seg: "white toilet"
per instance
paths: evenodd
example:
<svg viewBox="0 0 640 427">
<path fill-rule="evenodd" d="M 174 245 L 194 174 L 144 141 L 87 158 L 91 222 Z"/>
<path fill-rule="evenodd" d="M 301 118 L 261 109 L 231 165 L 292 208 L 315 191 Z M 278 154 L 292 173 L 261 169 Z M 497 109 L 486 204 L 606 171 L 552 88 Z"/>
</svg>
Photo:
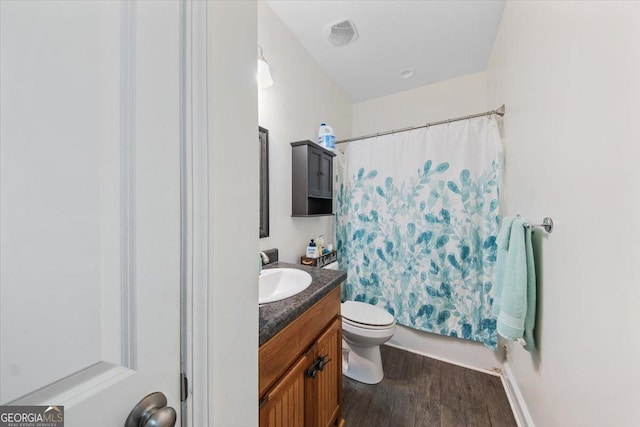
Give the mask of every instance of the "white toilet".
<svg viewBox="0 0 640 427">
<path fill-rule="evenodd" d="M 380 347 L 392 337 L 395 331 L 395 321 L 392 315 L 379 307 L 360 302 L 346 301 L 341 306 L 343 341 L 343 374 L 348 377 L 357 381 L 368 384 L 375 384 L 380 382 L 384 375 L 381 358 Z"/>
</svg>

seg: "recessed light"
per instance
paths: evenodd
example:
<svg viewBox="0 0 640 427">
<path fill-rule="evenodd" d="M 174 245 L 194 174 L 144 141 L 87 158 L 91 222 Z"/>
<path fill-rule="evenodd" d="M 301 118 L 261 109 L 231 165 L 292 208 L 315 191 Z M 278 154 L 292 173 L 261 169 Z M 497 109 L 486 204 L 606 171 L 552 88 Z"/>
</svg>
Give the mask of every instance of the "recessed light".
<svg viewBox="0 0 640 427">
<path fill-rule="evenodd" d="M 400 75 L 402 78 L 407 79 L 412 77 L 415 73 L 415 69 L 413 68 L 406 68 L 402 70 L 401 69 Z"/>
</svg>

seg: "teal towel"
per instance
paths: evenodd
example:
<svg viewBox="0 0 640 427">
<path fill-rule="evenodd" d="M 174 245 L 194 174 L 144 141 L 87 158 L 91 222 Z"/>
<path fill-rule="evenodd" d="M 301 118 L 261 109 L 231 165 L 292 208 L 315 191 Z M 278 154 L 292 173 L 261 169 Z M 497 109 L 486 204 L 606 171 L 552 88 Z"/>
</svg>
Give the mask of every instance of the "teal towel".
<svg viewBox="0 0 640 427">
<path fill-rule="evenodd" d="M 535 346 L 533 331 L 534 331 L 537 306 L 536 295 L 537 294 L 536 283 L 535 265 L 532 241 L 532 230 L 528 228 L 525 231 L 525 248 L 527 260 L 527 311 L 525 319 L 523 338 L 525 339 L 524 349 L 531 351 Z"/>
<path fill-rule="evenodd" d="M 504 219 L 497 240 L 498 248 L 496 270 L 496 290 L 494 302 L 492 309 L 497 318 L 497 333 L 510 341 L 524 338 L 526 344 L 524 348 L 530 351 L 534 347 L 533 330 L 535 323 L 536 297 L 535 271 L 530 229 L 524 228 L 525 221 L 519 218 L 509 217 Z"/>
<path fill-rule="evenodd" d="M 507 254 L 513 221 L 517 218 L 513 216 L 502 218 L 502 221 L 500 229 L 496 239 L 497 249 L 497 257 L 495 270 L 494 291 L 494 299 L 492 307 L 492 313 L 497 318 L 500 312 L 502 292 L 504 284 L 504 279 L 507 260 Z"/>
</svg>

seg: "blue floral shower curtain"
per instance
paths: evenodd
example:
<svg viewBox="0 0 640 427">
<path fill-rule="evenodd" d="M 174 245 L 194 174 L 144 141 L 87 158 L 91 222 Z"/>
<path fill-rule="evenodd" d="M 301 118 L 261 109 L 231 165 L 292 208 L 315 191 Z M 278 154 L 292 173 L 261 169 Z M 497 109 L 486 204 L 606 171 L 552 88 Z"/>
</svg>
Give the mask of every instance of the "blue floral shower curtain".
<svg viewBox="0 0 640 427">
<path fill-rule="evenodd" d="M 399 324 L 435 333 L 477 341 L 495 349 L 496 343 L 495 319 L 491 315 L 493 271 L 496 259 L 496 237 L 498 230 L 499 193 L 502 164 L 502 147 L 496 117 L 484 117 L 343 144 L 338 149 L 337 172 L 336 228 L 340 267 L 349 274 L 344 289 L 346 299 L 366 302 L 383 308 L 393 315 Z"/>
</svg>

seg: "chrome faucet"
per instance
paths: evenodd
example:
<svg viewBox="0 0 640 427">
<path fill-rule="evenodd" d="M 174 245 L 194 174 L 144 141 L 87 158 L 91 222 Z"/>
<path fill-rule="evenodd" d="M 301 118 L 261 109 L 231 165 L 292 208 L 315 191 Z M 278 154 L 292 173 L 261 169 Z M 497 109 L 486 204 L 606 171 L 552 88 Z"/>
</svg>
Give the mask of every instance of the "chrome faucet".
<svg viewBox="0 0 640 427">
<path fill-rule="evenodd" d="M 270 262 L 269 258 L 265 252 L 261 251 L 260 250 L 259 257 L 259 273 L 263 272 L 262 271 L 262 267 Z"/>
</svg>

